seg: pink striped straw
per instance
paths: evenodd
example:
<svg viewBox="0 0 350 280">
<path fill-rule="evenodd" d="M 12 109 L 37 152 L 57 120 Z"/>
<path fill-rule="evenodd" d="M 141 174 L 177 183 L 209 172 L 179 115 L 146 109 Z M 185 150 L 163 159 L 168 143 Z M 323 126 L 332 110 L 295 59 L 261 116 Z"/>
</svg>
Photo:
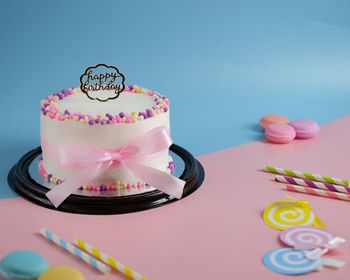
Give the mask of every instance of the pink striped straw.
<svg viewBox="0 0 350 280">
<path fill-rule="evenodd" d="M 287 185 L 286 188 L 289 191 L 297 192 L 301 193 L 315 195 L 330 198 L 338 199 L 348 201 L 350 201 L 350 195 L 342 193 L 324 190 L 317 189 L 313 188 L 306 187 L 295 185 Z"/>
<path fill-rule="evenodd" d="M 328 191 L 346 193 L 350 193 L 350 188 L 348 187 L 341 186 L 332 184 L 325 182 L 318 182 L 312 181 L 308 179 L 302 179 L 294 178 L 287 176 L 276 175 L 275 178 L 276 181 L 279 182 L 307 187 L 308 187 L 325 190 Z"/>
</svg>

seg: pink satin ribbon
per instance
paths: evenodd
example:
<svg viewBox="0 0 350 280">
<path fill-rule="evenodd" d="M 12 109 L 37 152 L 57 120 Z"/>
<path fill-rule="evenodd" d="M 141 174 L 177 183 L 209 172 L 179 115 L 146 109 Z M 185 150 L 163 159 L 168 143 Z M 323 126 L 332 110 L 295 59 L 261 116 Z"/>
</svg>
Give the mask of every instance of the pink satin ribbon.
<svg viewBox="0 0 350 280">
<path fill-rule="evenodd" d="M 83 185 L 97 178 L 105 172 L 110 167 L 116 168 L 125 167 L 131 174 L 161 191 L 177 198 L 181 198 L 185 181 L 179 179 L 172 175 L 154 168 L 144 165 L 140 162 L 151 159 L 159 152 L 169 149 L 172 141 L 164 126 L 155 128 L 136 138 L 124 146 L 117 149 L 96 149 L 84 147 L 72 146 L 60 146 L 57 148 L 50 147 L 49 143 L 44 143 L 44 148 L 46 152 L 57 159 L 62 168 L 79 168 L 78 172 L 53 189 L 49 191 L 46 195 L 56 208 L 71 194 Z"/>
</svg>

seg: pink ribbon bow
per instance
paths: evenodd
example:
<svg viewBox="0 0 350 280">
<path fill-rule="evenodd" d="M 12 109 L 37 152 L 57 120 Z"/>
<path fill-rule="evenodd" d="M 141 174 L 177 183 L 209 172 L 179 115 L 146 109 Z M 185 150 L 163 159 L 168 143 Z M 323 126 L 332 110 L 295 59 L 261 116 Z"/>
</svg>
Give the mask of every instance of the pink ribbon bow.
<svg viewBox="0 0 350 280">
<path fill-rule="evenodd" d="M 71 194 L 81 186 L 97 178 L 105 172 L 110 167 L 117 168 L 124 167 L 134 176 L 167 194 L 177 198 L 181 198 L 185 181 L 179 179 L 172 175 L 154 168 L 144 165 L 139 162 L 152 159 L 159 152 L 169 149 L 172 141 L 165 127 L 161 126 L 153 129 L 127 143 L 126 145 L 117 149 L 96 149 L 84 147 L 68 146 L 61 146 L 55 151 L 46 145 L 49 154 L 55 154 L 60 164 L 63 168 L 80 168 L 78 172 L 53 189 L 49 191 L 46 195 L 56 208 Z"/>
</svg>

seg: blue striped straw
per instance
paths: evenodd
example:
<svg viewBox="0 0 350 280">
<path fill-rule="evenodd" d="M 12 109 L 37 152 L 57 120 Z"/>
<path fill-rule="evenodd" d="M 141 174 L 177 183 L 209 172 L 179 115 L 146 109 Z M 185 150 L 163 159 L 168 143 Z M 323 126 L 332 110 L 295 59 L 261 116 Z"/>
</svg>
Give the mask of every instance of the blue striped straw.
<svg viewBox="0 0 350 280">
<path fill-rule="evenodd" d="M 110 267 L 103 263 L 99 261 L 95 258 L 84 252 L 70 243 L 61 238 L 45 228 L 41 228 L 43 229 L 40 229 L 40 233 L 49 240 L 50 240 L 59 246 L 85 262 L 89 264 L 101 272 L 104 273 L 110 272 Z"/>
</svg>

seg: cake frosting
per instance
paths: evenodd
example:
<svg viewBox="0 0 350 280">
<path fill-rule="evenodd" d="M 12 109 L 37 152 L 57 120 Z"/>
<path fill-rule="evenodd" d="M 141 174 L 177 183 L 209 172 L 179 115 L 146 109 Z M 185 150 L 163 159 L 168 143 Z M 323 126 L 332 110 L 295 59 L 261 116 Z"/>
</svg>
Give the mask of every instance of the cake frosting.
<svg viewBox="0 0 350 280">
<path fill-rule="evenodd" d="M 135 86 L 126 86 L 123 92 L 121 92 L 118 98 L 104 102 L 100 102 L 87 98 L 80 88 L 73 88 L 52 94 L 41 102 L 41 132 L 42 158 L 39 162 L 39 172 L 48 182 L 58 185 L 78 171 L 74 168 L 62 168 L 53 151 L 63 146 L 86 147 L 92 147 L 96 149 L 116 149 L 125 145 L 130 141 L 157 127 L 165 127 L 170 134 L 169 107 L 169 101 L 158 93 L 148 89 Z M 126 167 L 115 168 L 111 167 L 100 176 L 80 187 L 86 190 L 99 191 L 104 191 L 128 188 L 142 188 L 146 183 L 139 180 Z M 151 159 L 143 161 L 142 164 L 165 172 L 170 172 L 175 168 L 168 150 L 163 150 Z M 106 92 L 100 91 L 101 96 Z"/>
</svg>

